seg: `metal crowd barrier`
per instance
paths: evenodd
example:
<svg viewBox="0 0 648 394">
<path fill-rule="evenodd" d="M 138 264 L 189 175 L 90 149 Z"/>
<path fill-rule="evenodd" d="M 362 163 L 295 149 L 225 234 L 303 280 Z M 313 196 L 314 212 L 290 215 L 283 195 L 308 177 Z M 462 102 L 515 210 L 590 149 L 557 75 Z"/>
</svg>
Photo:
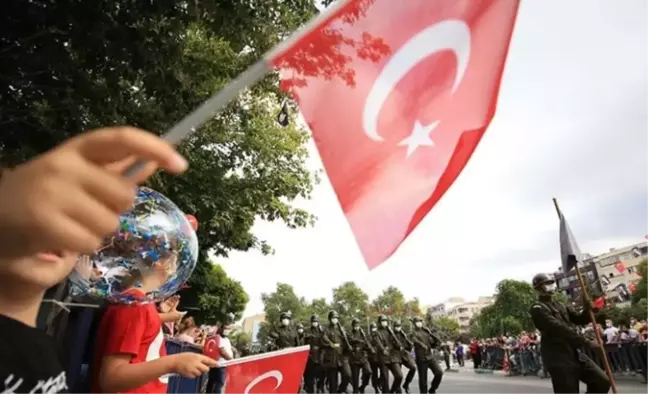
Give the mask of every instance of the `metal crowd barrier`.
<svg viewBox="0 0 648 394">
<path fill-rule="evenodd" d="M 171 394 L 186 393 L 199 393 L 204 392 L 204 389 L 207 383 L 208 374 L 204 374 L 198 378 L 186 378 L 176 375 L 170 376 L 168 384 L 167 393 Z M 189 352 L 202 353 L 203 350 L 191 344 L 167 338 L 166 341 L 166 345 L 167 355 L 185 352 Z"/>
<path fill-rule="evenodd" d="M 488 346 L 482 349 L 482 362 L 481 369 L 504 370 L 504 357 L 508 358 L 508 375 L 539 375 L 542 370 L 542 361 L 538 347 L 519 349 L 506 349 L 494 346 Z M 648 344 L 644 342 L 638 343 L 605 344 L 605 348 L 612 372 L 616 375 L 641 375 L 645 381 L 647 377 L 647 366 Z M 603 368 L 601 353 L 594 349 L 585 349 L 586 354 Z"/>
</svg>

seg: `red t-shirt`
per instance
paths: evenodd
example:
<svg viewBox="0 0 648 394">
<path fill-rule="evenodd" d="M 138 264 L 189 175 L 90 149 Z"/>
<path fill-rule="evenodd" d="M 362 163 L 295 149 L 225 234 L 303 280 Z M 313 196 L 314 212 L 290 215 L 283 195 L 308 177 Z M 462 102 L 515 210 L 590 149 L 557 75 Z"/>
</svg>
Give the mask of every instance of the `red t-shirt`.
<svg viewBox="0 0 648 394">
<path fill-rule="evenodd" d="M 97 393 L 106 392 L 99 386 L 99 369 L 105 356 L 120 354 L 127 354 L 132 356 L 130 364 L 147 362 L 166 356 L 166 349 L 162 327 L 162 322 L 153 303 L 140 305 L 112 305 L 107 308 L 101 322 L 97 333 L 94 363 L 95 367 L 92 378 L 92 392 Z M 167 393 L 168 376 L 163 376 L 142 386 L 123 391 L 123 393 Z M 138 290 L 130 290 L 137 295 L 144 295 Z"/>
</svg>

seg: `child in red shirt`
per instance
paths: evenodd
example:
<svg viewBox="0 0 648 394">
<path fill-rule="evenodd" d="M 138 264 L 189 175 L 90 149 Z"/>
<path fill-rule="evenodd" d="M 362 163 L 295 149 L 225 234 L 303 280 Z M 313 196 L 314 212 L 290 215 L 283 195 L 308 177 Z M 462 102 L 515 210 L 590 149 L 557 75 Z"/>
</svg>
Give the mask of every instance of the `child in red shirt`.
<svg viewBox="0 0 648 394">
<path fill-rule="evenodd" d="M 213 359 L 197 353 L 181 353 L 167 356 L 162 328 L 162 322 L 153 302 L 148 304 L 114 305 L 108 307 L 102 320 L 97 335 L 97 343 L 95 351 L 95 369 L 92 376 L 92 391 L 96 393 L 110 392 L 115 393 L 167 393 L 168 374 L 176 373 L 186 377 L 197 377 L 209 371 L 209 367 L 215 367 L 219 364 Z M 130 288 L 126 292 L 136 298 L 144 298 L 147 293 L 159 289 L 176 269 L 176 256 L 173 254 L 154 263 L 145 274 L 141 273 L 136 279 L 142 284 L 136 288 Z"/>
</svg>

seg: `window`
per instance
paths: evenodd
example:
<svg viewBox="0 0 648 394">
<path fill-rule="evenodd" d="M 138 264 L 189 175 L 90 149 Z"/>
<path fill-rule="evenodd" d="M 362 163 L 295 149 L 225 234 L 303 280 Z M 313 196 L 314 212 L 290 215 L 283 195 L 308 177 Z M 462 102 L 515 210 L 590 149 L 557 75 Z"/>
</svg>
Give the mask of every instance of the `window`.
<svg viewBox="0 0 648 394">
<path fill-rule="evenodd" d="M 559 280 L 558 286 L 561 288 L 567 288 L 569 286 L 569 282 L 568 282 L 567 278 L 563 278 Z"/>
<path fill-rule="evenodd" d="M 631 274 L 634 272 L 635 272 L 635 267 L 628 267 L 627 270 L 628 273 Z"/>
<path fill-rule="evenodd" d="M 613 278 L 614 277 L 614 273 L 612 272 L 610 272 L 609 275 L 610 278 Z"/>
<path fill-rule="evenodd" d="M 575 275 L 571 275 L 573 276 L 569 276 L 568 280 L 570 283 L 576 281 L 577 281 L 577 276 Z"/>
<path fill-rule="evenodd" d="M 587 273 L 587 277 L 590 283 L 595 281 L 595 275 L 593 271 L 588 271 Z"/>
</svg>

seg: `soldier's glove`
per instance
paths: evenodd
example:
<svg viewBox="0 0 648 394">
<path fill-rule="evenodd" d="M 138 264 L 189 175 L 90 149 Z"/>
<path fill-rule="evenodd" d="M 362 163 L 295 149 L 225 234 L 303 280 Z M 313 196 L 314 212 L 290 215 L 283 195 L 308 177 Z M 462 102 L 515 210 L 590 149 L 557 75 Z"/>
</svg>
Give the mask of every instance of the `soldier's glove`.
<svg viewBox="0 0 648 394">
<path fill-rule="evenodd" d="M 383 353 L 384 356 L 388 356 L 389 354 L 390 353 L 386 350 L 384 350 Z"/>
<path fill-rule="evenodd" d="M 336 349 L 340 347 L 340 344 L 335 344 L 335 343 L 330 346 L 334 349 Z"/>
</svg>

